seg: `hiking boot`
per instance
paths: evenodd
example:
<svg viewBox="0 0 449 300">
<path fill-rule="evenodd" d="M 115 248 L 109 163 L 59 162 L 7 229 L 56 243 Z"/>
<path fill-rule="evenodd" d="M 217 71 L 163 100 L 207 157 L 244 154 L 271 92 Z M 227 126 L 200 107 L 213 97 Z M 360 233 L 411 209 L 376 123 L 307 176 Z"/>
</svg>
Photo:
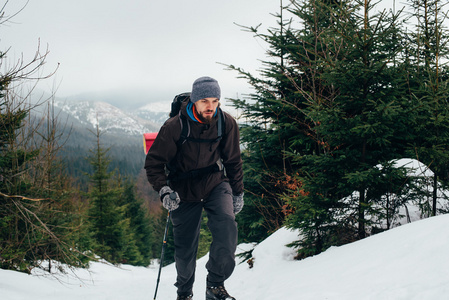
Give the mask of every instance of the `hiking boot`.
<svg viewBox="0 0 449 300">
<path fill-rule="evenodd" d="M 234 297 L 230 296 L 224 287 L 225 286 L 208 286 L 206 290 L 206 300 L 236 300 Z"/>
<path fill-rule="evenodd" d="M 189 295 L 178 295 L 177 300 L 191 300 L 193 299 L 193 295 L 191 294 Z"/>
</svg>

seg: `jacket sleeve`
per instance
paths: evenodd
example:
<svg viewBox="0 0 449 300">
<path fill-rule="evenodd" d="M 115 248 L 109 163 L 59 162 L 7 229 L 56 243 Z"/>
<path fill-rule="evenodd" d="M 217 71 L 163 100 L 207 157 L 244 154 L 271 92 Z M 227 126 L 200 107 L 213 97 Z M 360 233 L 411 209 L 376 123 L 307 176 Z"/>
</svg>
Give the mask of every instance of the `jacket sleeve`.
<svg viewBox="0 0 449 300">
<path fill-rule="evenodd" d="M 221 153 L 221 157 L 223 161 L 223 164 L 226 170 L 226 174 L 229 179 L 230 184 L 234 195 L 238 195 L 242 193 L 244 188 L 243 183 L 243 177 L 242 162 L 240 148 L 240 140 L 239 129 L 237 124 L 234 118 L 232 118 L 229 114 L 225 114 L 226 122 L 226 134 L 222 140 Z"/>
<path fill-rule="evenodd" d="M 177 152 L 177 136 L 179 139 L 180 132 L 176 132 L 176 127 L 178 118 L 169 119 L 161 128 L 153 144 L 147 154 L 144 167 L 146 171 L 147 178 L 154 190 L 158 192 L 163 186 L 167 185 L 167 180 L 165 170 L 165 165 L 169 163 L 175 156 Z"/>
</svg>

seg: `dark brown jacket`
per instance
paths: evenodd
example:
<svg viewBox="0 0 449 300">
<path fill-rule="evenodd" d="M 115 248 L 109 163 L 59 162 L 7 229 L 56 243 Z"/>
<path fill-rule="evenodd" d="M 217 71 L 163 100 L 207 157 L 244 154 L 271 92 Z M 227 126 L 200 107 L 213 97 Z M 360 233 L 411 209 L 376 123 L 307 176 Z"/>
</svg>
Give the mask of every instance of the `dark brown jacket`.
<svg viewBox="0 0 449 300">
<path fill-rule="evenodd" d="M 165 171 L 165 165 L 173 161 L 178 171 L 185 172 L 207 167 L 215 164 L 221 157 L 227 176 L 222 172 L 214 172 L 198 178 L 189 178 L 177 181 L 170 181 L 170 187 L 179 194 L 182 201 L 201 201 L 208 197 L 213 188 L 223 181 L 229 181 L 234 195 L 243 193 L 243 175 L 239 141 L 239 132 L 237 123 L 230 115 L 224 112 L 225 124 L 225 131 L 220 142 L 210 143 L 202 143 L 186 140 L 178 152 L 177 143 L 181 134 L 181 121 L 179 115 L 167 120 L 160 130 L 146 157 L 145 167 L 148 180 L 157 192 L 168 183 Z M 190 132 L 189 137 L 208 140 L 217 138 L 217 117 L 209 124 L 202 124 L 191 120 L 188 116 L 186 110 L 186 103 L 182 104 L 181 113 L 185 115 L 190 125 Z"/>
</svg>

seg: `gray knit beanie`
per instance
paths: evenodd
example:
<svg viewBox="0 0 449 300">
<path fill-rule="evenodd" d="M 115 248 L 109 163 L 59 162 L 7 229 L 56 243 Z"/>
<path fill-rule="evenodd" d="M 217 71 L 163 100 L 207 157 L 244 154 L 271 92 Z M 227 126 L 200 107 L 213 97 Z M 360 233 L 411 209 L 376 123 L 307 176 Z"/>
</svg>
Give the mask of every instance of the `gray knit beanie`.
<svg viewBox="0 0 449 300">
<path fill-rule="evenodd" d="M 196 80 L 193 84 L 190 100 L 193 104 L 199 100 L 206 98 L 216 98 L 220 99 L 221 95 L 221 91 L 218 82 L 214 79 L 210 77 L 201 77 Z"/>
</svg>

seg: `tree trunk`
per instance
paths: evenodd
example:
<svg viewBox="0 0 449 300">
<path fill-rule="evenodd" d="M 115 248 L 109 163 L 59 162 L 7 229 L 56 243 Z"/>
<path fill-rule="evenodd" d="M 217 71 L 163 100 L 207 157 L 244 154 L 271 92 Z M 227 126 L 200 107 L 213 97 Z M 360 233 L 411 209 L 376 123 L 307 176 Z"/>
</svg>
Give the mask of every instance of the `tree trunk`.
<svg viewBox="0 0 449 300">
<path fill-rule="evenodd" d="M 364 220 L 365 212 L 365 200 L 366 202 L 365 195 L 365 190 L 363 189 L 359 191 L 360 196 L 358 214 L 358 235 L 359 239 L 362 239 L 366 237 L 365 226 L 365 218 Z"/>
<path fill-rule="evenodd" d="M 438 188 L 437 174 L 434 174 L 433 181 L 433 195 L 432 212 L 432 216 L 436 216 L 437 197 L 437 186 Z"/>
</svg>

